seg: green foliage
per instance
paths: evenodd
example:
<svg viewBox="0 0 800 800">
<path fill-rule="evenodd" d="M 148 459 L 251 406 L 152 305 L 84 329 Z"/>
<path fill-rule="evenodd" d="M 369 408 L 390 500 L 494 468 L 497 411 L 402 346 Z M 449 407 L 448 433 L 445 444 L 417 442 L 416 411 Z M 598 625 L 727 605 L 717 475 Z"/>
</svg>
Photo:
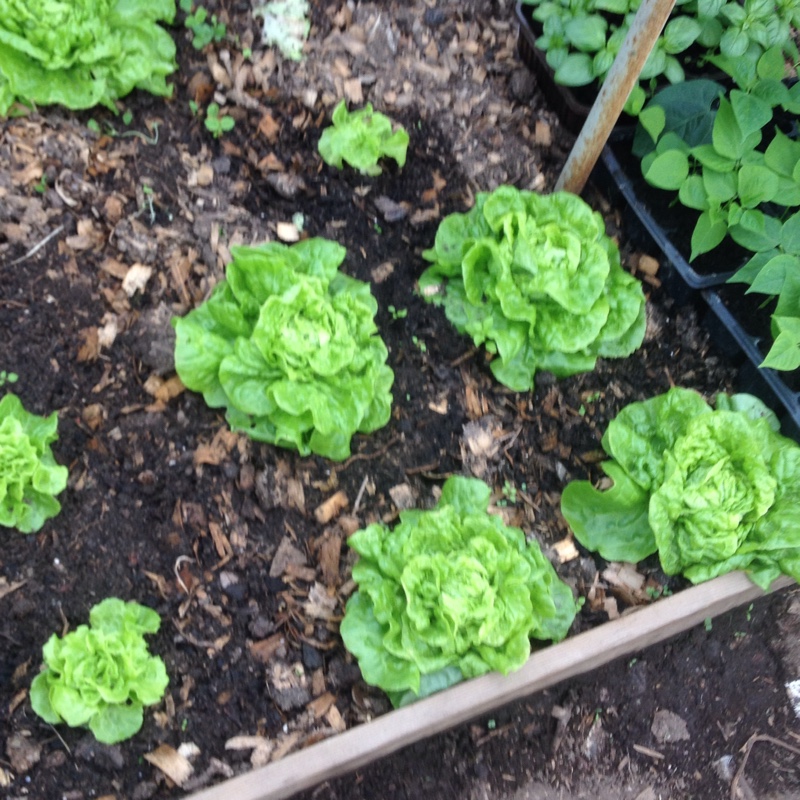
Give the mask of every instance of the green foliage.
<svg viewBox="0 0 800 800">
<path fill-rule="evenodd" d="M 800 201 L 800 142 L 781 131 L 775 118 L 776 108 L 795 116 L 800 110 L 800 83 L 788 86 L 781 81 L 784 67 L 780 53 L 773 49 L 764 54 L 753 68 L 757 74 L 749 81 L 744 72 L 739 76 L 749 84 L 747 90 L 735 88 L 726 94 L 722 87 L 710 81 L 689 82 L 666 89 L 656 95 L 642 112 L 633 150 L 640 156 L 643 175 L 652 186 L 678 192 L 678 200 L 685 206 L 700 212 L 692 235 L 691 258 L 713 250 L 729 236 L 738 244 L 755 254 L 730 280 L 751 285 L 748 291 L 779 297 L 772 324 L 775 341 L 762 366 L 783 370 L 796 369 L 800 362 L 800 217 Z"/>
<path fill-rule="evenodd" d="M 23 533 L 37 532 L 47 520 L 60 512 L 61 505 L 54 497 L 67 487 L 68 469 L 57 464 L 49 445 L 57 439 L 58 418 L 55 412 L 45 419 L 26 411 L 18 397 L 9 393 L 0 402 L 0 525 L 16 529 Z M 13 382 L 17 379 L 14 373 L 4 373 L 4 381 Z"/>
<path fill-rule="evenodd" d="M 208 10 L 202 6 L 198 6 L 196 10 L 192 12 L 193 5 L 192 0 L 180 0 L 180 8 L 188 13 L 184 22 L 186 28 L 192 32 L 192 44 L 195 49 L 201 50 L 210 43 L 222 41 L 226 35 L 226 27 L 224 23 L 218 22 L 216 15 L 212 15 L 209 21 Z"/>
<path fill-rule="evenodd" d="M 24 0 L 0 0 L 0 116 L 5 116 L 15 101 L 28 105 L 60 104 L 72 109 L 86 109 L 101 103 L 116 112 L 115 101 L 137 88 L 166 97 L 172 93 L 164 78 L 176 69 L 174 41 L 158 22 L 172 23 L 175 13 L 175 0 L 41 0 L 35 3 Z"/>
<path fill-rule="evenodd" d="M 360 588 L 348 601 L 340 632 L 347 648 L 357 659 L 365 681 L 386 691 L 396 707 L 462 680 L 496 670 L 506 674 L 523 666 L 530 653 L 530 638 L 558 641 L 565 637 L 578 609 L 569 587 L 562 582 L 535 542 L 528 543 L 521 529 L 506 526 L 498 516 L 487 514 L 491 491 L 481 480 L 457 476 L 447 479 L 438 505 L 432 511 L 409 510 L 400 512 L 400 522 L 391 532 L 379 522 L 353 534 L 347 541 L 361 556 L 353 568 L 353 578 Z"/>
<path fill-rule="evenodd" d="M 657 551 L 666 575 L 683 574 L 695 584 L 739 568 L 747 571 L 754 582 L 765 589 L 782 573 L 800 578 L 800 509 L 796 503 L 800 486 L 800 446 L 779 434 L 777 418 L 760 400 L 749 395 L 719 395 L 714 410 L 694 391 L 674 387 L 668 393 L 625 407 L 609 425 L 601 443 L 611 459 L 602 465 L 614 486 L 601 492 L 586 481 L 571 482 L 563 491 L 562 512 L 579 542 L 608 560 L 636 562 Z"/>
<path fill-rule="evenodd" d="M 301 60 L 303 55 L 303 45 L 310 31 L 309 8 L 308 0 L 273 0 L 264 5 L 255 8 L 253 12 L 254 16 L 263 16 L 263 21 L 262 39 L 267 46 L 276 46 L 285 58 L 297 61 Z"/>
<path fill-rule="evenodd" d="M 693 47 L 700 51 L 695 66 L 702 67 L 707 59 L 731 74 L 741 68 L 742 60 L 756 61 L 765 50 L 775 45 L 790 52 L 796 51 L 790 37 L 791 27 L 800 16 L 800 0 L 751 0 L 724 2 L 717 0 L 678 0 L 671 18 L 665 26 L 640 74 L 640 85 L 635 88 L 626 108 L 630 113 L 638 113 L 645 98 L 645 90 L 662 77 L 672 84 L 683 82 L 687 51 Z M 582 86 L 603 81 L 621 46 L 641 0 L 522 0 L 533 7 L 532 18 L 541 23 L 543 29 L 535 44 L 546 52 L 546 60 L 555 73 L 555 82 L 569 86 Z"/>
<path fill-rule="evenodd" d="M 235 124 L 235 120 L 227 114 L 219 115 L 220 109 L 218 103 L 210 103 L 207 109 L 204 123 L 206 128 L 213 134 L 214 138 L 220 138 L 224 132 L 228 132 L 234 128 Z"/>
<path fill-rule="evenodd" d="M 298 450 L 303 456 L 313 452 L 338 461 L 350 456 L 350 439 L 355 432 L 370 433 L 387 424 L 390 416 L 393 373 L 386 363 L 388 353 L 373 320 L 378 307 L 368 285 L 337 271 L 347 252 L 338 243 L 314 237 L 289 247 L 273 241 L 257 247 L 234 247 L 225 280 L 216 286 L 209 300 L 183 318 L 172 320 L 177 334 L 175 358 L 177 372 L 187 388 L 202 393 L 209 407 L 225 407 L 230 428 L 245 432 L 254 439 Z"/>
<path fill-rule="evenodd" d="M 135 602 L 128 602 L 115 598 L 108 598 L 92 608 L 90 615 L 90 626 L 82 625 L 62 638 L 52 635 L 43 648 L 43 657 L 46 668 L 35 677 L 31 685 L 30 698 L 34 712 L 50 724 L 65 723 L 72 727 L 88 726 L 98 742 L 112 744 L 132 737 L 143 725 L 143 707 L 160 702 L 168 683 L 165 665 L 160 657 L 150 655 L 143 634 L 159 631 L 160 619 L 156 612 Z"/>
<path fill-rule="evenodd" d="M 382 157 L 393 158 L 401 169 L 405 163 L 409 139 L 407 132 L 401 127 L 393 132 L 391 120 L 383 114 L 373 111 L 373 106 L 369 103 L 362 109 L 351 112 L 347 110 L 346 104 L 343 99 L 333 110 L 332 125 L 324 130 L 319 141 L 318 148 L 320 155 L 327 164 L 342 170 L 344 161 L 363 174 L 374 176 L 381 174 L 381 168 L 378 163 Z"/>
<path fill-rule="evenodd" d="M 419 279 L 420 290 L 425 300 L 443 305 L 450 323 L 496 356 L 490 366 L 497 380 L 518 392 L 532 389 L 535 372 L 541 369 L 562 377 L 594 369 L 597 357 L 624 357 L 635 351 L 643 340 L 645 324 L 644 297 L 640 283 L 621 269 L 618 247 L 605 233 L 604 219 L 577 196 L 562 192 L 545 196 L 504 185 L 491 194 L 478 193 L 475 206 L 466 214 L 456 213 L 444 219 L 437 230 L 434 247 L 422 253 L 432 264 Z"/>
</svg>

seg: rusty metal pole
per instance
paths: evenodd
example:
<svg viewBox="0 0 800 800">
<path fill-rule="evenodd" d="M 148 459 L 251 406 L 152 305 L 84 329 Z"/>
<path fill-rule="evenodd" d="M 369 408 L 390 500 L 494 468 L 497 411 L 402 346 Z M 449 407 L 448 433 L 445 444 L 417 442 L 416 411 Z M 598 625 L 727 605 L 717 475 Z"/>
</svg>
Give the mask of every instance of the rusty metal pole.
<svg viewBox="0 0 800 800">
<path fill-rule="evenodd" d="M 625 39 L 609 71 L 556 184 L 556 190 L 564 190 L 576 193 L 581 192 L 618 118 L 631 91 L 638 79 L 641 71 L 675 4 L 675 0 L 643 0 L 636 14 Z"/>
</svg>

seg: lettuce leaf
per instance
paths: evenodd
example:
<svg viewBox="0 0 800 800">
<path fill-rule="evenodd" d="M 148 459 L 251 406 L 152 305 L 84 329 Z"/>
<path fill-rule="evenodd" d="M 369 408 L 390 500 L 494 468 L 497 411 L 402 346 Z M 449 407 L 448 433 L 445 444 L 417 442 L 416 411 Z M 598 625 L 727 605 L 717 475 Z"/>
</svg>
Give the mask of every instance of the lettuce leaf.
<svg viewBox="0 0 800 800">
<path fill-rule="evenodd" d="M 165 78 L 176 69 L 174 43 L 169 33 L 159 26 L 159 22 L 171 23 L 175 15 L 175 0 L 43 0 L 33 3 L 22 0 L 0 0 L 0 116 L 5 116 L 14 101 L 29 105 L 59 104 L 72 109 L 83 109 L 102 104 L 116 112 L 115 100 L 138 88 L 163 97 L 172 94 Z"/>
<path fill-rule="evenodd" d="M 9 393 L 0 402 L 0 525 L 17 529 L 24 534 L 38 531 L 48 519 L 58 514 L 62 507 L 55 496 L 65 489 L 68 478 L 68 468 L 56 464 L 49 444 L 57 439 L 58 416 L 55 412 L 45 418 L 34 415 L 26 411 L 18 397 Z"/>
<path fill-rule="evenodd" d="M 748 571 L 752 580 L 765 589 L 781 572 L 800 579 L 800 446 L 777 432 L 775 415 L 758 399 L 748 395 L 719 395 L 714 410 L 696 392 L 676 387 L 663 395 L 626 407 L 609 425 L 601 443 L 612 459 L 602 465 L 614 486 L 601 492 L 586 481 L 571 482 L 562 493 L 562 512 L 579 542 L 608 560 L 637 561 L 657 551 L 666 574 L 682 574 L 697 583 L 739 568 Z"/>
<path fill-rule="evenodd" d="M 638 349 L 645 333 L 645 299 L 639 282 L 621 269 L 618 248 L 606 234 L 602 218 L 577 196 L 562 192 L 543 196 L 504 185 L 490 194 L 478 193 L 475 206 L 469 212 L 450 215 L 439 226 L 433 247 L 422 254 L 432 264 L 419 279 L 420 292 L 427 301 L 442 305 L 451 324 L 498 357 L 490 362 L 494 377 L 517 392 L 532 389 L 536 371 L 547 370 L 560 377 L 594 369 L 597 357 L 624 357 Z"/>
<path fill-rule="evenodd" d="M 383 114 L 374 111 L 369 103 L 362 109 L 349 112 L 343 99 L 335 108 L 332 115 L 332 125 L 323 131 L 318 144 L 318 150 L 325 163 L 342 170 L 344 161 L 363 174 L 374 176 L 380 175 L 382 171 L 378 163 L 382 157 L 393 158 L 401 169 L 405 164 L 409 138 L 407 132 L 401 127 L 393 131 L 392 121 Z"/>
<path fill-rule="evenodd" d="M 391 412 L 393 373 L 385 362 L 389 354 L 373 320 L 378 307 L 368 285 L 338 272 L 346 251 L 338 244 L 322 239 L 309 239 L 290 247 L 275 242 L 256 247 L 235 247 L 223 281 L 204 304 L 173 323 L 177 336 L 175 356 L 177 373 L 188 389 L 202 393 L 209 407 L 226 407 L 229 426 L 258 440 L 293 449 L 305 456 L 312 452 L 338 461 L 349 457 L 351 436 L 357 432 L 370 433 L 387 424 Z"/>
<path fill-rule="evenodd" d="M 357 658 L 365 681 L 386 691 L 396 706 L 454 683 L 495 669 L 505 674 L 522 666 L 530 654 L 530 638 L 557 641 L 565 637 L 578 609 L 570 588 L 562 582 L 535 542 L 528 543 L 521 529 L 505 526 L 500 518 L 487 513 L 491 491 L 481 480 L 456 476 L 446 480 L 438 506 L 431 511 L 407 510 L 400 513 L 400 523 L 390 533 L 384 525 L 375 523 L 349 537 L 349 545 L 361 555 L 352 572 L 359 589 L 348 602 L 340 632 L 347 648 Z"/>
<path fill-rule="evenodd" d="M 162 658 L 150 655 L 143 634 L 157 632 L 161 620 L 156 612 L 135 602 L 125 602 L 117 598 L 107 598 L 90 611 L 90 626 L 82 625 L 61 639 L 54 634 L 43 647 L 43 656 L 46 668 L 34 678 L 29 692 L 34 712 L 50 724 L 65 723 L 72 727 L 88 726 L 98 741 L 111 744 L 130 738 L 142 727 L 144 707 L 160 702 L 169 681 Z"/>
</svg>

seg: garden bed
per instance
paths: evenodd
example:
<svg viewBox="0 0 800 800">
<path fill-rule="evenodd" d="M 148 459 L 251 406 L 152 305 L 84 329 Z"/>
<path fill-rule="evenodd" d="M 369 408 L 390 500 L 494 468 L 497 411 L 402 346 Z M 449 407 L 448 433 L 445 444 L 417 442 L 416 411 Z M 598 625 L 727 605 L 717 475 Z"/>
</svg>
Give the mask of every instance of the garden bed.
<svg viewBox="0 0 800 800">
<path fill-rule="evenodd" d="M 168 102 L 136 94 L 126 101 L 137 136 L 96 136 L 84 127 L 92 115 L 55 112 L 1 123 L 0 158 L 12 168 L 0 176 L 0 330 L 6 345 L 1 369 L 20 375 L 14 390 L 34 413 L 60 412 L 56 459 L 71 469 L 62 512 L 35 536 L 8 534 L 0 561 L 1 609 L 0 701 L 8 711 L 1 773 L 13 797 L 176 797 L 358 726 L 389 710 L 384 695 L 366 686 L 338 640 L 338 622 L 352 588 L 346 534 L 372 520 L 393 521 L 404 505 L 427 506 L 448 474 L 474 474 L 493 486 L 495 509 L 539 539 L 578 594 L 588 598 L 572 632 L 591 631 L 625 608 L 685 587 L 649 562 L 640 567 L 648 589 L 633 598 L 585 554 L 566 558 L 567 529 L 558 512 L 559 494 L 567 478 L 598 477 L 601 432 L 621 407 L 679 384 L 710 394 L 733 386 L 736 369 L 717 353 L 697 321 L 698 306 L 675 305 L 641 251 L 628 247 L 617 211 L 594 191 L 587 194 L 622 242 L 625 265 L 646 279 L 650 322 L 644 348 L 626 361 L 601 362 L 595 372 L 556 382 L 540 375 L 534 393 L 513 394 L 492 380 L 485 357 L 412 291 L 440 219 L 469 205 L 475 192 L 505 183 L 541 190 L 551 185 L 570 143 L 541 101 L 515 103 L 526 83 L 515 54 L 511 10 L 489 2 L 400 8 L 388 2 L 316 9 L 308 57 L 303 65 L 283 64 L 251 39 L 255 27 L 244 4 L 215 8 L 242 46 L 252 46 L 254 67 L 216 46 L 199 55 L 181 38 L 175 98 Z M 335 239 L 348 248 L 344 271 L 372 284 L 395 378 L 393 419 L 375 435 L 355 438 L 353 456 L 341 464 L 282 451 L 230 434 L 220 414 L 172 381 L 169 317 L 187 313 L 222 276 L 231 245 L 269 240 L 299 211 L 305 232 Z M 150 645 L 166 662 L 171 682 L 164 704 L 146 713 L 142 732 L 121 746 L 99 747 L 84 731 L 50 727 L 33 715 L 26 694 L 48 636 L 86 622 L 89 608 L 109 595 L 138 600 L 159 611 L 163 626 Z M 405 125 L 412 138 L 407 165 L 371 179 L 323 166 L 315 145 L 337 96 L 360 92 Z M 780 655 L 752 670 L 761 638 L 777 634 L 779 598 L 762 601 L 754 612 L 765 624 L 744 643 L 732 636 L 739 621 L 704 634 L 724 656 L 732 692 L 741 677 L 763 674 L 770 683 L 723 741 L 733 752 L 771 712 L 776 735 L 792 723 L 782 691 Z M 488 776 L 474 773 L 476 753 L 490 751 L 486 743 L 464 749 L 460 796 L 486 781 L 496 796 L 519 763 L 506 731 L 495 739 L 507 754 Z M 581 758 L 588 688 L 573 720 L 565 722 L 559 759 L 540 758 L 542 775 L 556 775 Z M 188 105 L 211 92 L 229 98 L 236 127 L 215 141 Z M 145 757 L 192 743 L 193 774 L 179 788 Z M 549 698 L 534 715 L 542 741 L 552 739 Z M 658 692 L 648 690 L 636 715 L 648 723 L 660 704 Z M 651 684 L 674 679 L 669 661 L 652 659 Z M 383 779 L 371 796 L 421 796 Z M 636 760 L 641 728 L 619 750 Z M 121 121 L 101 111 L 93 115 L 104 131 Z M 395 780 L 410 780 L 418 759 L 413 756 Z M 559 701 L 584 690 L 567 683 L 556 692 Z M 355 779 L 333 796 L 360 796 Z M 620 759 L 594 763 L 613 772 Z M 698 740 L 705 723 L 689 721 Z"/>
</svg>

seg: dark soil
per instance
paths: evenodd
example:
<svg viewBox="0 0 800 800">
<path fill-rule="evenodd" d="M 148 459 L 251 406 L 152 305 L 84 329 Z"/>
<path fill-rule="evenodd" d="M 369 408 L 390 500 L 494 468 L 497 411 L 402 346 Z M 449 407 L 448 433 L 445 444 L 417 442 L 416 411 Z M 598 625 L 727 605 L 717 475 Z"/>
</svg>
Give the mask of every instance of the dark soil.
<svg viewBox="0 0 800 800">
<path fill-rule="evenodd" d="M 514 54 L 482 49 L 494 94 L 511 110 L 498 131 L 484 126 L 484 106 L 476 104 L 466 132 L 421 90 L 418 101 L 389 111 L 412 135 L 407 164 L 373 179 L 325 167 L 315 147 L 332 105 L 298 100 L 302 72 L 275 72 L 270 91 L 251 90 L 254 108 L 230 103 L 237 127 L 214 141 L 187 103 L 202 94 L 212 55 L 194 52 L 176 27 L 181 59 L 174 100 L 167 102 L 136 94 L 124 101 L 139 129 L 150 134 L 158 121 L 158 142 L 93 134 L 84 126 L 91 115 L 54 112 L 0 123 L 0 205 L 0 368 L 20 375 L 13 389 L 34 414 L 59 413 L 59 439 L 52 449 L 71 474 L 61 513 L 33 536 L 8 531 L 0 558 L 0 705 L 0 787 L 12 798 L 167 798 L 248 769 L 258 748 L 225 749 L 233 736 L 261 737 L 272 759 L 389 709 L 384 696 L 365 685 L 338 638 L 338 622 L 352 587 L 346 533 L 375 520 L 394 521 L 401 491 L 418 507 L 434 503 L 434 491 L 450 474 L 475 474 L 492 485 L 497 508 L 550 551 L 569 533 L 558 511 L 560 491 L 569 478 L 599 477 L 600 437 L 621 407 L 682 384 L 710 396 L 735 386 L 735 371 L 701 328 L 702 306 L 675 304 L 654 278 L 647 284 L 649 324 L 645 346 L 625 361 L 601 361 L 594 372 L 557 382 L 541 374 L 533 393 L 515 394 L 493 382 L 485 358 L 413 291 L 441 217 L 468 207 L 474 191 L 510 179 L 522 187 L 550 185 L 570 143 L 536 93 L 523 105 L 509 99 L 520 73 Z M 796 636 L 800 610 L 791 593 L 783 592 L 610 667 L 564 684 L 305 795 L 324 798 L 627 797 L 723 797 L 733 777 L 710 766 L 725 755 L 740 764 L 740 749 L 755 731 L 797 744 L 797 722 L 783 686 L 800 666 L 787 644 Z M 333 237 L 348 249 L 344 272 L 371 283 L 380 308 L 377 320 L 395 375 L 393 417 L 385 429 L 353 440 L 353 456 L 342 464 L 297 455 L 231 435 L 222 417 L 191 392 L 174 392 L 169 318 L 194 308 L 223 275 L 229 246 L 275 238 L 276 225 L 302 212 L 304 235 Z M 86 731 L 48 726 L 33 713 L 26 695 L 47 639 L 88 621 L 89 608 L 110 595 L 139 601 L 157 610 L 164 621 L 150 648 L 165 660 L 171 681 L 164 703 L 147 711 L 142 732 L 121 746 L 98 746 Z M 797 763 L 770 744 L 755 747 L 746 772 L 758 798 L 799 791 Z M 512 18 L 502 4 L 476 0 L 463 6 L 431 3 L 448 31 Z M 180 789 L 143 758 L 161 745 L 188 745 L 195 773 Z M 605 565 L 583 554 L 557 567 L 579 596 L 585 596 Z M 640 254 L 627 244 L 619 212 L 591 187 L 586 193 L 620 241 L 626 267 L 634 270 Z M 654 713 L 665 708 L 684 719 L 690 739 L 664 744 L 651 734 Z M 253 29 L 244 3 L 217 8 L 244 46 Z M 481 424 L 501 446 L 481 459 L 469 451 L 468 423 Z M 339 6 L 315 6 L 313 39 L 334 34 Z M 683 588 L 650 562 L 640 566 L 654 595 Z M 314 511 L 340 490 L 349 501 L 342 515 L 320 523 Z M 602 606 L 587 601 L 573 629 L 575 633 L 608 620 Z M 390 11 L 399 28 L 426 13 L 424 6 L 400 12 L 388 1 L 357 8 Z M 134 264 L 153 269 L 144 289 L 129 292 L 123 279 Z M 408 210 L 404 219 L 389 223 L 375 202 L 385 196 Z M 290 545 L 303 563 L 276 570 L 275 552 Z M 552 126 L 552 145 L 534 142 L 536 123 Z M 486 161 L 484 148 L 498 137 L 502 160 Z M 332 55 L 319 51 L 319 73 L 330 74 Z M 29 256 L 29 251 L 60 225 L 64 229 Z M 100 111 L 94 119 L 119 127 L 119 121 Z M 36 192 L 42 174 L 49 188 Z"/>
</svg>

